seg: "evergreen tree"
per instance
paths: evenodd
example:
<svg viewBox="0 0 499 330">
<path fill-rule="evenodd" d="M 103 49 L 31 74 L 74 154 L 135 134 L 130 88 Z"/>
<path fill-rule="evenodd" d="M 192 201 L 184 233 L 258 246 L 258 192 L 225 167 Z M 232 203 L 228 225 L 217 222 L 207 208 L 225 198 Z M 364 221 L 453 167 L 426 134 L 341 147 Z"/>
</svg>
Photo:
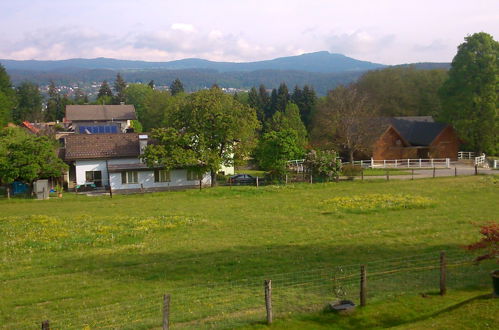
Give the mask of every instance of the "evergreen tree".
<svg viewBox="0 0 499 330">
<path fill-rule="evenodd" d="M 465 42 L 458 47 L 458 51 L 452 62 L 448 79 L 442 87 L 441 94 L 443 109 L 442 119 L 452 123 L 461 137 L 469 148 L 479 153 L 484 152 L 491 154 L 499 153 L 498 139 L 499 123 L 497 111 L 498 107 L 499 65 L 499 42 L 495 41 L 491 35 L 482 32 L 471 35 L 465 38 Z"/>
<path fill-rule="evenodd" d="M 265 118 L 268 112 L 269 114 L 270 101 L 270 97 L 268 92 L 263 84 L 262 83 L 259 87 L 258 95 L 259 97 L 259 103 L 261 107 L 261 110 L 264 115 Z"/>
<path fill-rule="evenodd" d="M 284 111 L 277 111 L 267 122 L 266 132 L 275 131 L 291 130 L 295 132 L 299 142 L 299 145 L 303 148 L 307 146 L 308 142 L 307 135 L 307 131 L 301 119 L 299 109 L 296 104 L 290 102 Z"/>
<path fill-rule="evenodd" d="M 79 87 L 74 91 L 73 102 L 76 104 L 83 104 L 88 103 L 88 97 L 84 91 Z"/>
<path fill-rule="evenodd" d="M 174 95 L 185 92 L 184 91 L 184 88 L 182 83 L 177 77 L 172 83 L 170 86 L 170 92 L 173 96 Z"/>
<path fill-rule="evenodd" d="M 302 92 L 301 97 L 301 104 L 299 104 L 300 115 L 306 127 L 310 128 L 311 120 L 312 115 L 316 107 L 317 101 L 317 96 L 313 88 L 305 85 Z"/>
<path fill-rule="evenodd" d="M 151 80 L 148 84 L 148 86 L 152 89 L 156 88 L 155 87 L 155 85 L 154 80 Z"/>
<path fill-rule="evenodd" d="M 277 110 L 278 100 L 278 96 L 277 91 L 276 89 L 272 89 L 271 95 L 270 97 L 269 106 L 266 112 L 265 111 L 266 116 L 265 116 L 267 119 L 272 117 L 273 115 Z"/>
<path fill-rule="evenodd" d="M 97 98 L 106 97 L 113 97 L 113 94 L 111 89 L 107 81 L 105 80 L 104 80 L 101 85 L 98 93 Z"/>
<path fill-rule="evenodd" d="M 118 73 L 115 80 L 114 87 L 116 94 L 114 98 L 114 103 L 116 104 L 120 104 L 121 102 L 125 102 L 125 90 L 127 86 L 125 81 L 122 77 L 120 73 Z"/>
<path fill-rule="evenodd" d="M 261 103 L 259 102 L 261 101 L 258 93 L 255 87 L 252 87 L 248 94 L 248 105 L 256 110 L 258 121 L 263 122 L 265 118 L 265 114 Z"/>
<path fill-rule="evenodd" d="M 20 123 L 24 121 L 37 122 L 43 120 L 42 105 L 43 98 L 41 94 L 37 85 L 30 82 L 23 82 L 16 90 L 18 102 L 17 106 L 13 112 L 13 118 L 15 122 Z"/>
<path fill-rule="evenodd" d="M 285 110 L 287 105 L 290 100 L 289 92 L 286 84 L 285 83 L 281 83 L 278 89 L 277 94 L 277 102 L 276 107 L 277 105 L 276 111 L 283 111 Z"/>
<path fill-rule="evenodd" d="M 44 116 L 45 121 L 49 121 L 48 122 L 57 120 L 58 108 L 60 104 L 60 96 L 54 82 L 50 81 L 48 92 L 49 99 L 47 101 L 47 105 Z"/>
</svg>

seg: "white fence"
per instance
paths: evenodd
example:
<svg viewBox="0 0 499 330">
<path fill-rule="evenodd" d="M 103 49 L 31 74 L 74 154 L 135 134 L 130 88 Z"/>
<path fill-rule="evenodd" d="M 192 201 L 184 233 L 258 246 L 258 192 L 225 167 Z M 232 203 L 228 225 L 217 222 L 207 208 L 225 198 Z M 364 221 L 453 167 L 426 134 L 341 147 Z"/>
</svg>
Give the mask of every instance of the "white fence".
<svg viewBox="0 0 499 330">
<path fill-rule="evenodd" d="M 459 152 L 458 153 L 458 159 L 462 160 L 465 159 L 470 159 L 470 160 L 475 158 L 475 153 L 473 152 L 469 152 L 461 151 Z"/>
<path fill-rule="evenodd" d="M 486 158 L 485 154 L 480 155 L 482 156 L 476 157 L 474 159 L 474 164 L 478 166 L 484 166 L 486 163 Z"/>
<path fill-rule="evenodd" d="M 419 158 L 421 159 L 406 159 L 384 160 L 365 160 L 355 161 L 354 164 L 362 167 L 373 168 L 432 168 L 436 167 L 441 168 L 450 168 L 450 158 L 435 158 L 425 159 Z"/>
<path fill-rule="evenodd" d="M 354 161 L 354 165 L 360 166 L 364 168 L 450 168 L 451 164 L 450 158 L 435 158 L 425 159 L 419 158 L 421 159 L 406 159 L 384 160 L 364 160 Z M 304 158 L 299 160 L 294 160 L 288 161 L 288 168 L 299 173 L 304 172 Z M 345 162 L 342 164 L 349 164 L 349 162 Z"/>
</svg>

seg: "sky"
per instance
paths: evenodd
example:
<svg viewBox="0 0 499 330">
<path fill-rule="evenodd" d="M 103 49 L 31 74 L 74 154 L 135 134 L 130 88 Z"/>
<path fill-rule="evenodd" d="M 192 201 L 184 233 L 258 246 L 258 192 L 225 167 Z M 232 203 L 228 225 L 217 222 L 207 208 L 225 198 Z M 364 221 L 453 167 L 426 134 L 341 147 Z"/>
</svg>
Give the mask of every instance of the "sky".
<svg viewBox="0 0 499 330">
<path fill-rule="evenodd" d="M 185 58 L 200 58 L 217 61 L 247 62 L 320 51 L 343 54 L 357 59 L 386 64 L 395 64 L 419 62 L 450 62 L 466 36 L 479 32 L 486 32 L 499 39 L 499 0 L 341 0 L 265 0 L 96 0 L 0 0 L 0 58 L 22 60 L 51 60 L 105 57 L 121 59 L 155 61 L 167 61 Z"/>
</svg>

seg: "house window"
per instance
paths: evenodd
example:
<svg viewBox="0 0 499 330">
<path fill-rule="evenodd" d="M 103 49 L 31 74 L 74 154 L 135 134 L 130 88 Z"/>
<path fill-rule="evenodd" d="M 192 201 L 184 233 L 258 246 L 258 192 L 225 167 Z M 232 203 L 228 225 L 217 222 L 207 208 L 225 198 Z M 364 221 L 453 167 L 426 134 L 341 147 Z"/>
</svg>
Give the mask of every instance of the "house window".
<svg viewBox="0 0 499 330">
<path fill-rule="evenodd" d="M 187 170 L 187 179 L 188 181 L 201 180 L 202 178 L 202 174 L 197 172 L 198 171 L 191 170 Z"/>
<path fill-rule="evenodd" d="M 127 172 L 122 172 L 122 184 L 134 184 L 138 183 L 138 171 L 125 171 Z"/>
<path fill-rule="evenodd" d="M 157 182 L 170 182 L 170 171 L 166 170 L 155 170 L 154 173 L 154 181 Z"/>
<path fill-rule="evenodd" d="M 95 184 L 96 187 L 101 187 L 102 185 L 102 172 L 100 171 L 86 171 L 85 174 L 86 183 L 91 183 Z"/>
</svg>

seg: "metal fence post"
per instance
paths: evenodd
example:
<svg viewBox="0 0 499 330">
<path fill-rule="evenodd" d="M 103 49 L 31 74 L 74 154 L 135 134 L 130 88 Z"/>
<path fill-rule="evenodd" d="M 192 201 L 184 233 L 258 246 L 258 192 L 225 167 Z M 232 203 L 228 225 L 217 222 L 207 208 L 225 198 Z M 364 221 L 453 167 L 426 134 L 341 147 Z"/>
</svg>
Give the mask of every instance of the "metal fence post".
<svg viewBox="0 0 499 330">
<path fill-rule="evenodd" d="M 265 300 L 266 310 L 267 324 L 271 324 L 273 320 L 272 309 L 272 291 L 271 280 L 265 280 L 264 282 Z"/>
</svg>

